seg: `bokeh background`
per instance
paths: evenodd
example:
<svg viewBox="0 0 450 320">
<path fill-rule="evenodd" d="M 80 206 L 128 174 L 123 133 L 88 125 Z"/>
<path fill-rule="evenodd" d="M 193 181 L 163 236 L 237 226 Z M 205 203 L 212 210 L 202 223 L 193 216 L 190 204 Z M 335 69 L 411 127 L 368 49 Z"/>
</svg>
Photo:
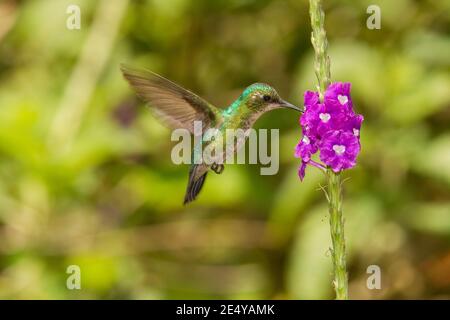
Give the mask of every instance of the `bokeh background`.
<svg viewBox="0 0 450 320">
<path fill-rule="evenodd" d="M 280 128 L 280 172 L 274 176 L 259 176 L 259 165 L 230 165 L 220 177 L 211 174 L 197 202 L 183 208 L 182 203 L 189 168 L 171 163 L 170 131 L 158 123 L 134 95 L 118 71 L 120 63 L 151 69 L 185 86 L 219 106 L 226 106 L 249 84 L 258 81 L 270 83 L 288 100 L 301 105 L 303 91 L 316 86 L 307 1 L 231 0 L 39 0 L 27 1 L 1 0 L 0 5 L 0 299 L 168 299 L 181 298 L 332 299 L 329 225 L 325 200 L 319 186 L 325 182 L 320 172 L 310 168 L 303 183 L 297 177 L 298 160 L 293 157 L 294 148 L 301 135 L 297 114 L 282 109 L 263 116 L 256 124 L 257 128 Z M 329 0 L 325 4 L 333 81 L 351 81 L 356 111 L 366 116 L 362 131 L 362 150 L 357 168 L 346 172 L 344 203 L 351 299 L 450 299 L 450 72 L 449 1 Z M 81 30 L 66 29 L 67 8 L 71 3 L 81 7 Z M 381 30 L 368 30 L 366 8 L 373 3 L 381 7 Z M 368 265 L 379 265 L 382 276 L 382 290 L 367 290 Z M 78 265 L 81 269 L 81 290 L 66 289 L 67 266 Z"/>
</svg>

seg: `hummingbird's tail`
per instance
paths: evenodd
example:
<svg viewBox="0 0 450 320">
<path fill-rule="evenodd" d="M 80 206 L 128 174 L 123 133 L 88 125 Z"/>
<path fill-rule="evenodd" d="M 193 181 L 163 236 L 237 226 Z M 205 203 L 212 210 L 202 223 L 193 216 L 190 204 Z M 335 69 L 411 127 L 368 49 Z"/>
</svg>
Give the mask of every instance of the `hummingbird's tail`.
<svg viewBox="0 0 450 320">
<path fill-rule="evenodd" d="M 205 181 L 207 173 L 207 169 L 202 175 L 201 170 L 201 166 L 197 165 L 193 165 L 190 170 L 189 173 L 189 179 L 183 204 L 185 205 L 188 203 L 194 201 L 197 196 L 201 190 L 202 187 Z M 198 175 L 201 174 L 200 176 Z"/>
</svg>

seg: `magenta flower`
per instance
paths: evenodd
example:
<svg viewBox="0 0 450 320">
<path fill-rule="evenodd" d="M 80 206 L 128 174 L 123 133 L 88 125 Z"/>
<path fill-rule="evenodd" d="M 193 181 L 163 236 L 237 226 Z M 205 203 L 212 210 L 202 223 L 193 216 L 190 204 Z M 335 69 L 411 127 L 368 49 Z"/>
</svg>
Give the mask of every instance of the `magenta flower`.
<svg viewBox="0 0 450 320">
<path fill-rule="evenodd" d="M 298 175 L 301 181 L 302 180 L 304 179 L 307 163 L 302 161 L 301 167 L 300 165 L 298 172 Z"/>
<path fill-rule="evenodd" d="M 353 105 L 350 94 L 351 84 L 338 82 L 330 85 L 327 89 L 324 95 L 324 100 L 321 104 L 318 92 L 306 91 L 304 95 L 304 99 L 305 111 L 299 120 L 302 127 L 303 137 L 296 147 L 295 156 L 302 159 L 302 164 L 299 169 L 299 177 L 303 179 L 307 164 L 322 168 L 326 166 L 330 167 L 333 171 L 338 172 L 342 170 L 352 168 L 356 163 L 356 159 L 360 149 L 359 137 L 363 116 L 355 113 L 353 110 Z M 320 158 L 323 164 L 311 160 L 311 156 L 318 151 L 320 151 Z"/>
<path fill-rule="evenodd" d="M 298 174 L 301 180 L 303 180 L 305 174 L 306 164 L 311 161 L 311 158 L 312 154 L 316 153 L 318 149 L 316 144 L 314 140 L 310 140 L 314 138 L 309 138 L 305 133 L 302 139 L 298 144 L 295 151 L 295 156 L 302 159 L 302 164 L 299 168 L 299 170 Z"/>
<path fill-rule="evenodd" d="M 352 111 L 352 103 L 350 95 L 351 85 L 350 83 L 342 83 L 338 82 L 336 83 L 332 83 L 327 89 L 324 95 L 324 100 L 326 104 L 338 108 L 344 107 L 346 111 Z"/>
<path fill-rule="evenodd" d="M 347 127 L 343 129 L 345 129 L 352 132 L 356 137 L 359 137 L 359 134 L 362 122 L 364 119 L 362 115 L 357 114 L 351 117 L 350 117 L 346 123 Z"/>
<path fill-rule="evenodd" d="M 311 139 L 306 135 L 304 135 L 302 139 L 297 146 L 295 151 L 295 155 L 297 158 L 301 158 L 304 162 L 308 162 L 311 158 L 311 155 L 317 152 L 317 147 L 315 141 L 311 141 Z"/>
<path fill-rule="evenodd" d="M 319 93 L 317 92 L 310 91 L 306 91 L 304 95 L 304 104 L 306 109 L 310 108 L 308 107 L 313 107 L 317 105 L 319 102 Z"/>
</svg>

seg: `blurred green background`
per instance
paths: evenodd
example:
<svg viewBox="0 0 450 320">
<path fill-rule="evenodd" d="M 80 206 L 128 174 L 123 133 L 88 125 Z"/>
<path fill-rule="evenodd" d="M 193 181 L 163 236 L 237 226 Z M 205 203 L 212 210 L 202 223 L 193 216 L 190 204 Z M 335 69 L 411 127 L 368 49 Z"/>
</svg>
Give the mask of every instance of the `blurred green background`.
<svg viewBox="0 0 450 320">
<path fill-rule="evenodd" d="M 134 95 L 119 72 L 119 63 L 151 69 L 191 89 L 218 106 L 226 106 L 249 84 L 258 81 L 270 83 L 290 102 L 302 104 L 302 92 L 316 86 L 307 1 L 231 0 L 101 0 L 41 0 L 25 1 L 1 0 L 0 5 L 0 298 L 51 299 L 168 299 L 181 298 L 332 299 L 329 227 L 325 199 L 319 185 L 325 183 L 322 175 L 310 167 L 303 183 L 297 177 L 298 160 L 292 154 L 301 133 L 296 115 L 283 109 L 265 115 L 257 122 L 256 128 L 280 128 L 280 172 L 274 176 L 259 176 L 259 165 L 229 165 L 221 176 L 210 175 L 198 201 L 184 208 L 182 204 L 189 167 L 171 163 L 170 131 L 158 123 Z M 355 110 L 366 117 L 361 133 L 362 149 L 357 168 L 346 172 L 344 203 L 351 299 L 373 299 L 450 298 L 450 1 L 325 0 L 326 24 L 330 45 L 332 80 L 352 82 Z M 77 264 L 81 269 L 81 290 L 66 289 L 66 267 Z M 367 9 L 372 3 L 381 6 L 381 30 L 366 29 Z M 66 29 L 68 4 L 77 4 L 81 9 L 81 30 Z M 367 290 L 368 265 L 379 265 L 382 277 L 382 290 Z"/>
</svg>

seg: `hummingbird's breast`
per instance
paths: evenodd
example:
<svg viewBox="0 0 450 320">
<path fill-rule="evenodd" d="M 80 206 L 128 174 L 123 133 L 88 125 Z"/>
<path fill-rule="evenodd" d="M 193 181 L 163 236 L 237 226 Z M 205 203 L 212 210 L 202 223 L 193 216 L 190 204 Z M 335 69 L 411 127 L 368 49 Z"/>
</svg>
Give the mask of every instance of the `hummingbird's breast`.
<svg viewBox="0 0 450 320">
<path fill-rule="evenodd" d="M 261 114 L 259 113 L 251 113 L 247 114 L 237 114 L 226 119 L 219 130 L 225 138 L 224 139 L 225 142 L 224 147 L 224 159 L 228 159 L 236 154 L 245 144 L 251 132 L 252 127 Z"/>
<path fill-rule="evenodd" d="M 213 163 L 221 164 L 227 162 L 227 159 L 234 156 L 244 145 L 256 120 L 261 116 L 262 112 L 251 112 L 241 104 L 237 106 L 236 102 L 222 112 L 222 121 L 213 128 L 206 130 L 203 135 L 201 141 L 194 146 L 194 157 L 197 161 L 201 158 L 203 163 L 210 165 Z"/>
</svg>

